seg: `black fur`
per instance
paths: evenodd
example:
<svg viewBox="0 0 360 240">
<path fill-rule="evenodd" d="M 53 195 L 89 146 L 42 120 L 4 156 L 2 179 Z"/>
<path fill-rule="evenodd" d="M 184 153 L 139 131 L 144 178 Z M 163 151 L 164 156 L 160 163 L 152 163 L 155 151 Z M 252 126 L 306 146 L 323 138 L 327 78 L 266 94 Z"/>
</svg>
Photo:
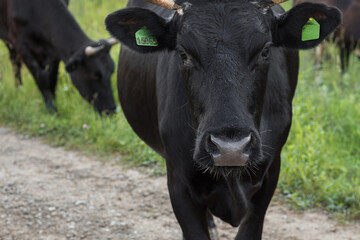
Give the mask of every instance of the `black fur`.
<svg viewBox="0 0 360 240">
<path fill-rule="evenodd" d="M 324 5 L 314 4 L 312 9 L 307 4 L 287 14 L 279 7 L 268 9 L 262 7 L 265 1 L 254 3 L 245 0 L 229 1 L 188 1 L 183 15 L 151 5 L 140 0 L 131 0 L 128 5 L 131 9 L 121 10 L 110 15 L 106 20 L 107 29 L 123 43 L 119 60 L 118 85 L 119 99 L 126 117 L 135 132 L 150 146 L 166 159 L 169 192 L 174 212 L 182 229 L 185 240 L 210 239 L 208 225 L 213 228 L 209 212 L 235 227 L 240 225 L 236 240 L 260 240 L 265 213 L 277 184 L 280 168 L 280 153 L 289 133 L 292 116 L 292 100 L 296 87 L 298 71 L 298 52 L 283 47 L 304 48 L 317 45 L 318 41 L 304 44 L 300 41 L 292 28 L 300 26 L 304 22 L 295 22 L 308 18 L 314 8 L 326 15 L 327 19 L 321 22 L 323 29 L 335 29 L 334 19 L 339 19 L 340 13 L 333 8 L 328 8 Z M 241 167 L 215 167 L 212 155 L 216 149 L 209 140 L 210 136 L 215 136 L 229 142 L 236 142 L 250 135 L 251 140 L 244 150 L 250 155 L 246 165 Z M 161 43 L 161 48 L 146 47 L 150 50 L 145 50 L 134 45 L 135 40 L 128 30 L 131 26 L 124 21 L 124 14 L 133 13 L 130 18 L 135 23 L 141 22 L 136 29 L 144 24 L 153 30 L 159 38 L 168 40 Z M 285 31 L 290 31 L 292 43 L 286 42 Z M 330 32 L 323 32 L 320 41 Z M 162 37 L 168 33 L 168 38 Z"/>
<path fill-rule="evenodd" d="M 54 102 L 59 62 L 64 61 L 73 82 L 81 95 L 87 100 L 94 105 L 95 109 L 100 112 L 111 112 L 115 110 L 115 104 L 111 89 L 110 78 L 115 66 L 109 54 L 110 47 L 103 41 L 96 43 L 87 37 L 67 8 L 69 1 L 61 0 L 30 0 L 26 1 L 18 0 L 2 0 L 0 3 L 0 38 L 6 42 L 10 53 L 10 57 L 13 63 L 15 72 L 15 76 L 17 84 L 21 84 L 21 78 L 20 71 L 21 63 L 20 59 L 24 62 L 30 71 L 34 78 L 38 87 L 42 94 L 47 108 L 51 112 L 55 112 L 56 108 Z M 95 46 L 101 44 L 106 47 L 97 54 L 90 57 L 85 56 L 84 49 L 89 45 Z"/>
</svg>

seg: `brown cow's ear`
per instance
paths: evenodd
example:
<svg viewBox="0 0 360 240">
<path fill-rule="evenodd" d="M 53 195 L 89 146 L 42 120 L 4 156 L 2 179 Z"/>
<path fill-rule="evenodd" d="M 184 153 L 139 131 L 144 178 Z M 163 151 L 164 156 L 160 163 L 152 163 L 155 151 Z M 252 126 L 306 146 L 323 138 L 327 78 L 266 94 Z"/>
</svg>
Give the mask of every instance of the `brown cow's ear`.
<svg viewBox="0 0 360 240">
<path fill-rule="evenodd" d="M 341 24 L 341 13 L 336 7 L 329 7 L 325 4 L 305 2 L 296 6 L 278 18 L 273 35 L 273 41 L 276 46 L 280 46 L 297 49 L 306 49 L 314 47 L 323 41 L 330 33 L 334 31 L 339 24 Z M 308 23 L 309 19 L 315 19 L 320 26 L 320 33 L 315 39 L 309 40 L 304 40 L 303 31 L 304 26 Z"/>
<path fill-rule="evenodd" d="M 175 47 L 176 39 L 175 38 L 176 34 L 172 32 L 169 26 L 170 24 L 166 22 L 163 18 L 159 16 L 155 13 L 149 10 L 140 8 L 129 8 L 127 9 L 119 10 L 107 16 L 105 22 L 107 30 L 115 37 L 127 46 L 136 51 L 144 53 L 158 51 L 164 49 L 172 49 Z"/>
</svg>

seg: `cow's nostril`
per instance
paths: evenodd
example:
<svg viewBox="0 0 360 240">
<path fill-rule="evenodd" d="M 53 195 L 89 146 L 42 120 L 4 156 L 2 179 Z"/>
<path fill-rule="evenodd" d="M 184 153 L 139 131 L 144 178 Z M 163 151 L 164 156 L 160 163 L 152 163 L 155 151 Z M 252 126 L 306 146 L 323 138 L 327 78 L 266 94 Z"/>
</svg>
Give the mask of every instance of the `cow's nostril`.
<svg viewBox="0 0 360 240">
<path fill-rule="evenodd" d="M 249 158 L 249 154 L 245 153 L 245 149 L 252 139 L 252 135 L 250 133 L 248 136 L 238 141 L 227 141 L 217 137 L 210 135 L 210 140 L 212 144 L 207 145 L 212 146 L 212 150 L 216 148 L 215 155 L 213 150 L 210 152 L 214 160 L 214 164 L 217 166 L 244 166 Z"/>
<path fill-rule="evenodd" d="M 212 135 L 210 135 L 211 142 L 214 143 L 214 144 L 220 152 L 221 153 L 229 153 L 233 152 L 238 153 L 243 153 L 244 150 L 246 146 L 250 143 L 251 139 L 251 133 L 250 135 L 238 141 L 229 141 L 223 140 Z"/>
<path fill-rule="evenodd" d="M 212 141 L 212 135 L 209 135 L 207 139 L 206 148 L 206 149 L 210 155 L 214 158 L 216 158 L 220 156 L 220 151 L 216 144 Z"/>
</svg>

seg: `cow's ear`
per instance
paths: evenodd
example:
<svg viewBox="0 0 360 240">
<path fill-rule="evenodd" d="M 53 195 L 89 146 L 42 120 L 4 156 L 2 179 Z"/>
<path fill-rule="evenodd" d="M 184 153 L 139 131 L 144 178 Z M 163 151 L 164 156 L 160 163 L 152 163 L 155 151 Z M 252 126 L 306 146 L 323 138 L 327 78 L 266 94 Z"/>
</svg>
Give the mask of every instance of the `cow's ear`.
<svg viewBox="0 0 360 240">
<path fill-rule="evenodd" d="M 139 8 L 129 8 L 117 11 L 108 15 L 105 21 L 106 27 L 110 33 L 124 44 L 134 50 L 142 53 L 158 51 L 164 49 L 171 49 L 175 48 L 176 40 L 176 33 L 171 31 L 170 25 L 167 21 L 150 10 Z"/>
<path fill-rule="evenodd" d="M 66 71 L 70 73 L 78 69 L 79 66 L 83 61 L 85 57 L 84 51 L 85 50 L 81 49 L 71 56 L 69 60 L 66 63 L 65 67 Z"/>
<path fill-rule="evenodd" d="M 341 13 L 336 7 L 328 7 L 327 5 L 318 3 L 311 3 L 307 2 L 295 6 L 290 10 L 278 18 L 273 36 L 273 41 L 276 46 L 280 46 L 298 49 L 306 49 L 314 47 L 323 41 L 341 22 Z M 318 26 L 315 26 L 315 33 L 310 30 L 310 35 L 314 36 L 309 38 L 303 36 L 303 34 L 308 35 L 309 31 L 305 32 L 304 26 L 309 23 L 310 20 Z"/>
</svg>

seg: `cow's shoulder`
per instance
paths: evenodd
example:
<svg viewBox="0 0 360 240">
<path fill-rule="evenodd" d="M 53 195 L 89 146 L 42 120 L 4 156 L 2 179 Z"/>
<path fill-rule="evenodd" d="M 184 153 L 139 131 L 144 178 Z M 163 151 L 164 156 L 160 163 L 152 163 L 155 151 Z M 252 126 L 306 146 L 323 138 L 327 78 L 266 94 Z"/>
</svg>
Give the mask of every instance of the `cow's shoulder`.
<svg viewBox="0 0 360 240">
<path fill-rule="evenodd" d="M 31 18 L 31 5 L 30 1 L 16 0 L 10 0 L 10 7 L 11 15 L 14 21 L 19 24 L 26 24 L 30 22 Z"/>
</svg>

